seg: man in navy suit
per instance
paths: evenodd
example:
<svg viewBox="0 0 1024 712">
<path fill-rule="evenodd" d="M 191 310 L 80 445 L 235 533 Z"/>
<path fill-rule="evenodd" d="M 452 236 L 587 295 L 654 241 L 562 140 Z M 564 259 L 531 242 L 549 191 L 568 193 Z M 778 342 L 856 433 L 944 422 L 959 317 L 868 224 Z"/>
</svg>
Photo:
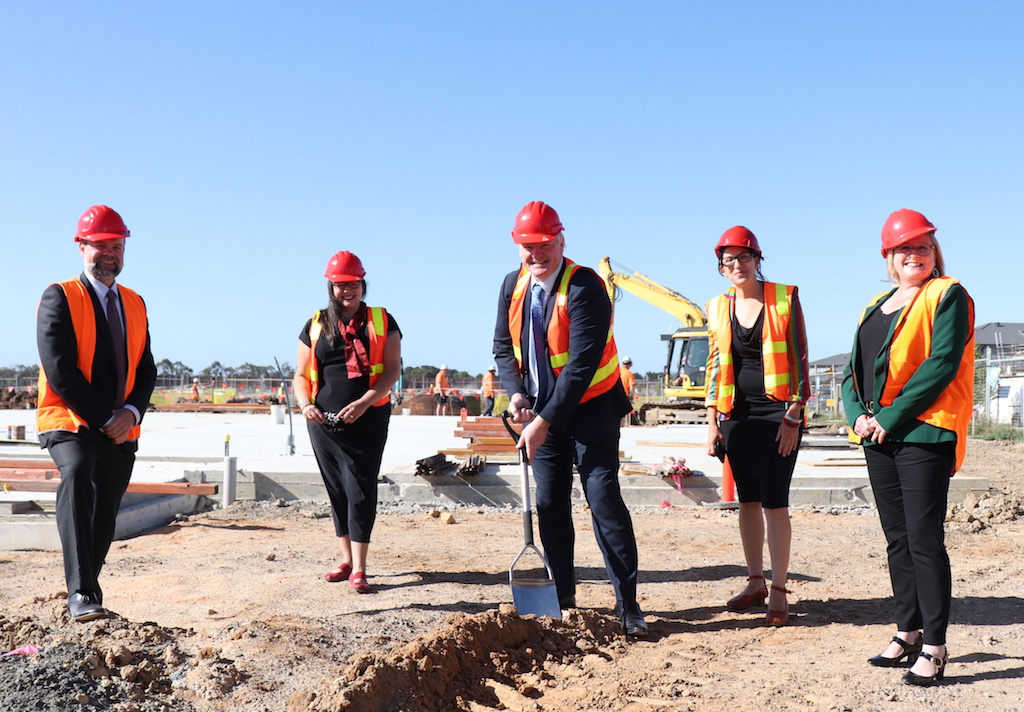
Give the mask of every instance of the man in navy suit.
<svg viewBox="0 0 1024 712">
<path fill-rule="evenodd" d="M 611 333 L 612 310 L 602 280 L 591 270 L 565 260 L 563 227 L 554 209 L 537 200 L 526 205 L 518 214 L 512 234 L 522 263 L 521 268 L 507 275 L 502 285 L 494 337 L 494 353 L 502 384 L 509 395 L 513 422 L 525 424 L 520 442 L 532 464 L 536 485 L 540 536 L 554 575 L 561 607 L 575 607 L 574 531 L 571 504 L 572 469 L 575 464 L 591 511 L 594 529 L 616 597 L 616 608 L 628 635 L 645 635 L 648 628 L 636 599 L 638 555 L 630 514 L 621 496 L 618 478 L 619 422 L 631 408 L 619 381 L 618 357 Z"/>
<path fill-rule="evenodd" d="M 79 622 L 105 616 L 98 577 L 113 538 L 118 510 L 133 468 L 141 422 L 155 384 L 156 369 L 151 351 L 145 304 L 135 292 L 114 282 L 123 267 L 125 240 L 130 234 L 118 212 L 99 204 L 88 209 L 80 218 L 75 238 L 86 269 L 78 278 L 50 285 L 43 294 L 37 314 L 37 341 L 41 361 L 37 426 L 41 446 L 48 449 L 61 474 L 55 509 L 62 546 L 70 617 Z"/>
</svg>

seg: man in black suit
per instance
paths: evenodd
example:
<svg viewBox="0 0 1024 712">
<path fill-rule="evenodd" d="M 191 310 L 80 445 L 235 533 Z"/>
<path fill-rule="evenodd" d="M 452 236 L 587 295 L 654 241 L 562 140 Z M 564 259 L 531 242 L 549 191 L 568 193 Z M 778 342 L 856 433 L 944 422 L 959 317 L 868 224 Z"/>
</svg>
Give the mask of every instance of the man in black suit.
<svg viewBox="0 0 1024 712">
<path fill-rule="evenodd" d="M 155 384 L 156 369 L 151 351 L 145 304 L 135 292 L 114 282 L 122 267 L 127 229 L 120 215 L 109 207 L 100 205 L 89 208 L 80 218 L 75 238 L 86 269 L 78 278 L 50 285 L 42 296 L 37 315 L 37 341 L 41 361 L 37 426 L 41 446 L 48 449 L 61 474 L 56 503 L 57 522 L 63 550 L 69 614 L 73 620 L 83 621 L 105 616 L 98 577 L 114 535 L 118 509 L 132 472 L 141 422 Z"/>
<path fill-rule="evenodd" d="M 638 555 L 630 514 L 622 498 L 618 480 L 619 421 L 631 408 L 620 384 L 616 348 L 611 333 L 612 310 L 603 283 L 594 272 L 564 259 L 564 237 L 557 213 L 549 206 L 537 200 L 521 209 L 512 232 L 522 263 L 521 268 L 507 275 L 502 285 L 494 337 L 494 353 L 501 381 L 508 393 L 514 423 L 525 423 L 520 442 L 531 462 L 536 483 L 540 535 L 555 578 L 560 604 L 563 608 L 575 607 L 574 531 L 571 504 L 572 468 L 575 463 L 590 508 L 595 532 L 616 597 L 616 608 L 628 635 L 645 635 L 648 628 L 636 599 Z"/>
</svg>

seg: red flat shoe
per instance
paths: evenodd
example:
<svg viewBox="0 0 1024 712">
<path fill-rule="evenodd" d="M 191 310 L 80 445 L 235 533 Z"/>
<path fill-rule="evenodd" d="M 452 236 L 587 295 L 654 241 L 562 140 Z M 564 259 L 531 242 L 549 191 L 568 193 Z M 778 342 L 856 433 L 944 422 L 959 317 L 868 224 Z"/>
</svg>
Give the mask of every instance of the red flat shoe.
<svg viewBox="0 0 1024 712">
<path fill-rule="evenodd" d="M 328 582 L 340 582 L 348 579 L 352 571 L 352 568 L 350 564 L 343 564 L 343 565 L 327 573 L 322 577 Z"/>
<path fill-rule="evenodd" d="M 726 603 L 726 607 L 730 610 L 738 611 L 746 609 L 757 603 L 763 604 L 768 595 L 768 588 L 762 583 L 762 589 L 753 593 L 739 595 L 731 599 Z M 764 575 L 747 577 L 747 581 L 759 579 L 764 580 Z"/>
<path fill-rule="evenodd" d="M 350 586 L 358 593 L 370 593 L 371 588 L 367 581 L 365 574 L 362 572 L 353 572 L 349 578 Z"/>
<path fill-rule="evenodd" d="M 786 610 L 769 610 L 766 617 L 766 623 L 771 626 L 781 626 L 786 624 L 789 619 L 788 606 Z M 793 593 L 789 590 L 772 584 L 771 589 L 778 592 L 786 594 Z"/>
</svg>

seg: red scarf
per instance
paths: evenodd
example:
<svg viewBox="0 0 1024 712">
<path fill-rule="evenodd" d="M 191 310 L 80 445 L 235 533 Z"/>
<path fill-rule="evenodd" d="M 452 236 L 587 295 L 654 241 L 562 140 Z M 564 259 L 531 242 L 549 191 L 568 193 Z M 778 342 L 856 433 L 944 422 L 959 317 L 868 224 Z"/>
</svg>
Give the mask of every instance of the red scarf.
<svg viewBox="0 0 1024 712">
<path fill-rule="evenodd" d="M 366 348 L 359 336 L 366 323 L 367 308 L 363 302 L 360 307 L 346 325 L 340 318 L 338 323 L 340 335 L 344 341 L 347 370 L 349 379 L 354 379 L 369 374 L 370 366 Z"/>
</svg>

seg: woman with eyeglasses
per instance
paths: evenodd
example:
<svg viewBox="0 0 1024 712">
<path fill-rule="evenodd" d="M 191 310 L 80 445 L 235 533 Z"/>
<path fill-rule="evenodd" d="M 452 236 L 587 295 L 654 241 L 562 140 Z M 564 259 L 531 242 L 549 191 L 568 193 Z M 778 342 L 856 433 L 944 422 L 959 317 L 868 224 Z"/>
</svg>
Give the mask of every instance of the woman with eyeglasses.
<svg viewBox="0 0 1024 712">
<path fill-rule="evenodd" d="M 803 411 L 809 392 L 807 349 L 804 321 L 796 287 L 766 281 L 761 273 L 762 253 L 754 233 L 738 225 L 724 232 L 715 248 L 720 273 L 733 284 L 725 293 L 707 302 L 709 345 L 706 384 L 706 404 L 708 411 L 708 455 L 717 455 L 723 447 L 738 491 L 740 535 L 748 574 L 745 590 L 727 602 L 729 610 L 744 610 L 769 599 L 766 623 L 773 626 L 785 625 L 789 618 L 787 581 L 791 544 L 789 490 L 804 423 Z M 763 555 L 766 529 L 772 574 L 770 592 L 764 576 Z"/>
<path fill-rule="evenodd" d="M 942 253 L 935 235 L 935 226 L 919 212 L 903 209 L 891 214 L 883 227 L 881 252 L 894 288 L 873 298 L 861 316 L 841 392 L 848 422 L 864 446 L 869 477 L 887 543 L 889 570 L 895 601 L 896 634 L 883 652 L 867 661 L 880 667 L 912 666 L 902 678 L 906 684 L 925 686 L 942 681 L 948 656 L 946 637 L 951 601 L 951 568 L 943 540 L 949 479 L 963 462 L 968 426 L 972 413 L 974 360 L 973 301 L 957 280 L 945 276 Z"/>
<path fill-rule="evenodd" d="M 338 566 L 323 577 L 330 582 L 349 581 L 351 588 L 360 594 L 371 590 L 366 577 L 367 552 L 376 514 L 378 477 L 390 419 L 390 391 L 401 372 L 401 333 L 395 320 L 382 307 L 367 307 L 363 300 L 366 293 L 365 271 L 358 257 L 346 250 L 332 256 L 326 267 L 328 308 L 316 311 L 300 332 L 296 369 L 293 385 L 295 397 L 307 422 L 309 436 L 331 503 L 335 529 L 342 553 Z"/>
</svg>

